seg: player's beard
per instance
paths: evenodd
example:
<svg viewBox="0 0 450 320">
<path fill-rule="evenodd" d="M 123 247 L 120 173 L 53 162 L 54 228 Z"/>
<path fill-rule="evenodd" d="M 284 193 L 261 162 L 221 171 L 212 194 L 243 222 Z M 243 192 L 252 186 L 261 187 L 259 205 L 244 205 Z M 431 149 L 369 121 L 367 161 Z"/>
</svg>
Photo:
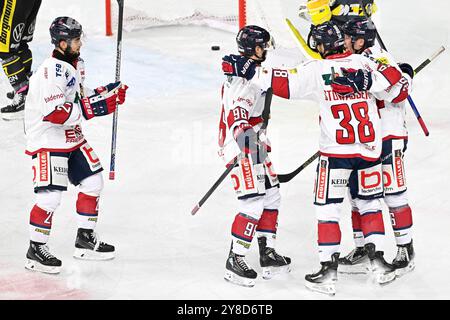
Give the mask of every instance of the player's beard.
<svg viewBox="0 0 450 320">
<path fill-rule="evenodd" d="M 78 52 L 73 51 L 69 46 L 64 50 L 64 54 L 68 61 L 72 62 L 76 60 L 77 60 L 80 55 L 80 54 L 79 50 Z"/>
</svg>

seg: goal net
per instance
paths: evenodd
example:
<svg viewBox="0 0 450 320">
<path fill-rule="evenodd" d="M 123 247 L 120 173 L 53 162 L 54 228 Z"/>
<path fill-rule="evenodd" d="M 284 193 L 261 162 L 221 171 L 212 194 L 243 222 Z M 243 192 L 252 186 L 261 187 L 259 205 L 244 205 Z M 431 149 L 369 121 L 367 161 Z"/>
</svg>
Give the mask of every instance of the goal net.
<svg viewBox="0 0 450 320">
<path fill-rule="evenodd" d="M 299 20 L 297 14 L 300 2 L 293 0 L 170 0 L 160 1 L 138 0 L 124 0 L 124 20 L 123 27 L 125 32 L 140 30 L 148 28 L 179 25 L 194 25 L 215 28 L 235 33 L 239 30 L 240 26 L 253 24 L 258 25 L 270 31 L 278 45 L 284 47 L 295 47 L 294 43 L 285 24 L 285 18 Z M 117 25 L 117 0 L 105 0 L 111 2 L 110 17 L 111 17 L 110 32 L 115 32 Z"/>
</svg>

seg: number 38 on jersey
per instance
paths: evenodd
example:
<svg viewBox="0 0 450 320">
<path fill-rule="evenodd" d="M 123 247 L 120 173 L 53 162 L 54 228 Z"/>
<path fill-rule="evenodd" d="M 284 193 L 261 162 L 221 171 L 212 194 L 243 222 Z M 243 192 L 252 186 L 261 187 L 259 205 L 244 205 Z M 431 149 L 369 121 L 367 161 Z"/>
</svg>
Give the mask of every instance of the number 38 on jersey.
<svg viewBox="0 0 450 320">
<path fill-rule="evenodd" d="M 331 111 L 334 119 L 340 120 L 339 124 L 340 128 L 336 130 L 336 142 L 339 144 L 368 143 L 375 141 L 375 133 L 372 122 L 370 121 L 368 111 L 368 104 L 364 101 L 351 104 L 344 103 L 333 105 L 331 107 Z"/>
</svg>

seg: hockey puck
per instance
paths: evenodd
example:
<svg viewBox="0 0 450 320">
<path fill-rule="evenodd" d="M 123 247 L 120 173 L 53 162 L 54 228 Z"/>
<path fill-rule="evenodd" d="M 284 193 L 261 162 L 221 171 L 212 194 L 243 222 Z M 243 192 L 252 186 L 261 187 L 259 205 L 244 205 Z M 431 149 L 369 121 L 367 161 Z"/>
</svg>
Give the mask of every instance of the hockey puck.
<svg viewBox="0 0 450 320">
<path fill-rule="evenodd" d="M 211 46 L 211 50 L 216 51 L 220 50 L 220 46 Z"/>
</svg>

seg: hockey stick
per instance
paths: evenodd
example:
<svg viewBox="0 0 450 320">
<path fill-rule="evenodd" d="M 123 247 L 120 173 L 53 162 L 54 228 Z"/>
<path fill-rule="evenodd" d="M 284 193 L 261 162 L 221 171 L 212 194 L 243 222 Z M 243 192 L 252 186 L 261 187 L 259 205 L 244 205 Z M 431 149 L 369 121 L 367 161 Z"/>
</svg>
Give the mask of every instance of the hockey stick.
<svg viewBox="0 0 450 320">
<path fill-rule="evenodd" d="M 284 183 L 288 182 L 292 179 L 299 173 L 307 166 L 311 163 L 320 155 L 319 151 L 318 151 L 301 165 L 300 167 L 291 172 L 287 174 L 279 174 L 278 177 L 280 183 Z M 423 62 L 416 68 L 414 69 L 414 73 L 416 74 L 422 70 L 433 60 L 445 50 L 445 47 L 441 46 L 430 58 L 428 58 Z M 332 76 L 334 73 L 334 71 L 332 67 Z"/>
<path fill-rule="evenodd" d="M 120 72 L 121 60 L 122 42 L 123 16 L 124 0 L 117 0 L 119 8 L 118 24 L 117 45 L 115 80 L 116 82 L 120 81 Z M 111 141 L 111 153 L 110 166 L 109 179 L 114 181 L 115 177 L 115 169 L 116 147 L 117 130 L 118 116 L 118 109 L 117 107 L 113 114 L 112 140 Z"/>
<path fill-rule="evenodd" d="M 313 51 L 308 45 L 303 37 L 300 33 L 299 31 L 292 23 L 287 17 L 285 21 L 289 28 L 294 38 L 296 39 L 300 49 L 305 57 L 305 58 L 309 59 L 313 59 L 322 60 L 322 59 L 321 55 L 317 52 Z"/>
<path fill-rule="evenodd" d="M 425 136 L 429 136 L 429 132 L 411 96 L 409 94 L 407 99 L 419 123 L 425 135 Z M 387 49 L 382 40 L 376 27 L 375 28 L 376 36 L 377 40 L 382 48 L 382 49 L 387 51 Z M 375 25 L 367 12 L 365 7 L 363 5 L 362 0 L 360 0 L 359 3 L 365 17 Z"/>
<path fill-rule="evenodd" d="M 420 71 L 438 56 L 446 49 L 444 48 L 446 47 L 442 46 L 429 58 L 428 58 L 423 62 L 414 70 L 414 74 L 416 74 Z"/>
<path fill-rule="evenodd" d="M 194 207 L 191 211 L 191 215 L 195 215 L 199 210 L 200 208 L 217 188 L 221 183 L 228 175 L 237 164 L 239 160 L 239 155 L 234 158 L 232 162 L 226 169 L 213 185 L 206 193 L 202 198 Z M 270 108 L 273 92 L 271 86 L 266 92 L 266 94 L 262 116 L 264 121 L 261 127 L 261 130 L 267 128 L 270 116 Z"/>
<path fill-rule="evenodd" d="M 288 182 L 292 179 L 299 173 L 304 169 L 316 159 L 319 157 L 320 153 L 318 150 L 315 154 L 308 159 L 299 167 L 290 173 L 286 174 L 282 174 L 278 175 L 278 179 L 280 183 L 284 183 Z"/>
</svg>

